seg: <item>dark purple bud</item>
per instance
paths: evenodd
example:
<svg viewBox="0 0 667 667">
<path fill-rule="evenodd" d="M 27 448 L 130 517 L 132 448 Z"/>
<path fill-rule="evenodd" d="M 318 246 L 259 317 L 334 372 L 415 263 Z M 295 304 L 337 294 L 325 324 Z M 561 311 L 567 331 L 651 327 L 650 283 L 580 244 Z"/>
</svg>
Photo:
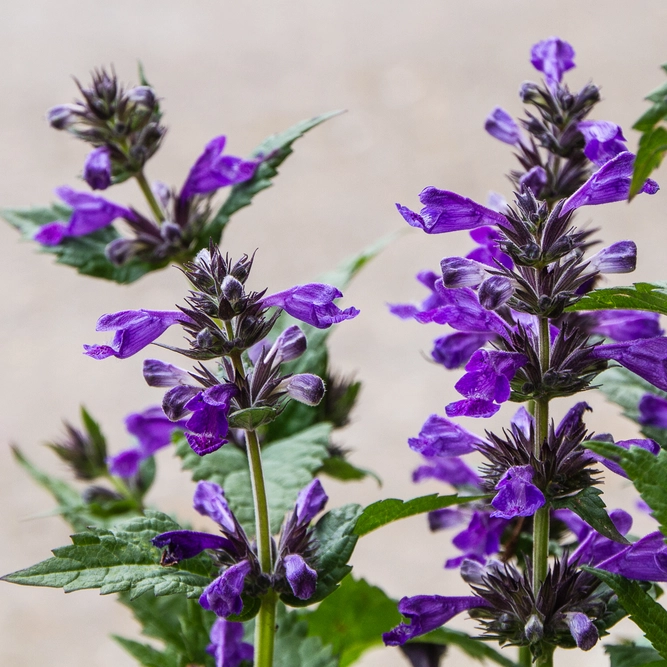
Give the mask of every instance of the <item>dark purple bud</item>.
<svg viewBox="0 0 667 667">
<path fill-rule="evenodd" d="M 53 107 L 47 111 L 47 120 L 52 128 L 60 130 L 67 129 L 74 124 L 79 121 L 85 110 L 83 107 L 77 104 L 64 104 Z"/>
<path fill-rule="evenodd" d="M 591 350 L 591 357 L 595 359 L 614 360 L 629 370 L 635 373 L 663 391 L 667 391 L 667 338 L 661 337 L 642 339 L 618 343 L 598 345 Z"/>
<path fill-rule="evenodd" d="M 462 562 L 460 568 L 460 574 L 462 578 L 467 584 L 480 585 L 483 583 L 483 579 L 486 573 L 486 569 L 484 565 L 475 560 L 466 558 Z"/>
<path fill-rule="evenodd" d="M 419 198 L 424 207 L 418 215 L 400 204 L 396 204 L 397 208 L 408 224 L 414 227 L 419 227 L 429 234 L 435 234 L 463 230 L 468 230 L 487 225 L 507 225 L 507 219 L 502 215 L 469 199 L 450 191 L 440 190 L 434 187 L 427 187 L 420 193 Z"/>
<path fill-rule="evenodd" d="M 431 353 L 432 358 L 438 363 L 442 364 L 445 368 L 450 369 L 459 368 L 467 363 L 474 352 L 484 346 L 493 336 L 486 334 L 457 332 L 435 339 L 434 342 L 434 347 Z"/>
<path fill-rule="evenodd" d="M 252 663 L 254 655 L 254 649 L 252 645 L 243 641 L 244 631 L 242 623 L 232 622 L 219 618 L 214 623 L 210 632 L 210 639 L 211 643 L 207 648 L 207 652 L 215 657 L 216 667 L 239 667 L 245 661 Z"/>
<path fill-rule="evenodd" d="M 414 471 L 412 477 L 414 483 L 429 479 L 435 479 L 452 485 L 457 489 L 468 487 L 477 490 L 481 489 L 481 480 L 477 474 L 461 459 L 456 457 L 440 458 L 435 457 L 429 460 L 428 465 L 421 466 Z"/>
<path fill-rule="evenodd" d="M 646 311 L 618 310 L 590 312 L 589 317 L 595 321 L 591 327 L 591 331 L 620 342 L 644 338 L 650 338 L 661 336 L 663 332 L 659 325 L 659 314 Z"/>
<path fill-rule="evenodd" d="M 521 134 L 518 126 L 512 117 L 506 111 L 499 107 L 495 107 L 486 119 L 484 127 L 487 132 L 495 138 L 505 143 L 512 145 L 518 144 L 521 138 Z"/>
<path fill-rule="evenodd" d="M 399 649 L 410 663 L 411 667 L 440 667 L 444 656 L 447 650 L 447 646 L 439 644 L 427 642 L 417 642 L 401 645 Z"/>
<path fill-rule="evenodd" d="M 195 556 L 207 549 L 222 550 L 235 553 L 235 549 L 229 540 L 221 536 L 186 530 L 178 530 L 160 534 L 150 541 L 154 546 L 161 549 L 165 548 L 161 561 L 162 565 L 171 565 Z"/>
<path fill-rule="evenodd" d="M 278 337 L 275 342 L 271 347 L 266 358 L 269 362 L 276 366 L 296 359 L 302 355 L 307 349 L 307 340 L 305 335 L 297 325 L 293 325 L 284 330 Z"/>
<path fill-rule="evenodd" d="M 220 285 L 220 289 L 223 297 L 233 305 L 240 301 L 244 295 L 244 288 L 242 283 L 231 275 L 226 275 Z"/>
<path fill-rule="evenodd" d="M 324 507 L 328 501 L 328 497 L 325 492 L 320 481 L 316 477 L 305 487 L 299 492 L 295 507 L 295 515 L 299 525 L 308 525 L 312 520 Z"/>
<path fill-rule="evenodd" d="M 645 394 L 641 399 L 638 406 L 640 414 L 640 423 L 644 425 L 663 429 L 667 429 L 667 399 L 658 396 L 653 394 Z"/>
<path fill-rule="evenodd" d="M 511 519 L 520 516 L 531 516 L 546 503 L 545 498 L 542 492 L 532 482 L 534 471 L 530 465 L 514 466 L 508 469 L 495 487 L 499 491 L 490 504 L 497 510 L 490 515 L 493 517 Z"/>
<path fill-rule="evenodd" d="M 479 287 L 478 294 L 480 305 L 488 310 L 496 310 L 506 303 L 510 298 L 514 291 L 511 281 L 507 278 L 503 276 L 491 276 L 484 281 Z"/>
<path fill-rule="evenodd" d="M 439 627 L 461 612 L 474 608 L 491 606 L 487 601 L 477 596 L 457 597 L 429 596 L 422 595 L 409 598 L 404 596 L 399 603 L 398 611 L 410 620 L 410 624 L 402 623 L 391 631 L 383 634 L 384 644 L 391 646 L 401 645 L 414 638 L 427 633 Z"/>
<path fill-rule="evenodd" d="M 440 264 L 442 273 L 444 286 L 448 288 L 473 287 L 478 287 L 483 280 L 489 276 L 485 266 L 476 261 L 460 257 L 449 257 L 441 260 Z"/>
<path fill-rule="evenodd" d="M 532 614 L 529 618 L 524 627 L 524 635 L 528 641 L 532 644 L 540 642 L 542 640 L 544 633 L 544 627 L 542 622 L 536 614 Z"/>
<path fill-rule="evenodd" d="M 310 598 L 314 594 L 317 581 L 317 572 L 307 564 L 305 560 L 298 554 L 291 554 L 283 557 L 283 562 L 285 569 L 286 577 L 294 595 L 299 599 L 306 600 Z"/>
<path fill-rule="evenodd" d="M 584 183 L 576 192 L 567 199 L 561 211 L 561 216 L 583 206 L 609 203 L 626 200 L 629 194 L 635 156 L 626 150 L 607 162 Z M 658 191 L 659 187 L 655 181 L 648 179 L 640 191 L 649 194 L 654 194 Z"/>
<path fill-rule="evenodd" d="M 473 452 L 478 444 L 485 443 L 483 439 L 478 437 L 452 421 L 436 414 L 431 414 L 422 427 L 417 438 L 409 438 L 408 443 L 410 448 L 426 457 L 455 457 Z"/>
<path fill-rule="evenodd" d="M 293 399 L 307 405 L 314 406 L 319 404 L 324 396 L 325 390 L 324 383 L 320 377 L 312 374 L 304 373 L 287 377 L 278 384 L 275 390 L 277 393 L 286 392 Z"/>
<path fill-rule="evenodd" d="M 109 150 L 106 146 L 101 146 L 89 153 L 84 163 L 83 174 L 84 179 L 93 190 L 103 190 L 109 187 L 111 183 L 111 162 Z"/>
<path fill-rule="evenodd" d="M 632 241 L 621 241 L 601 250 L 589 259 L 589 269 L 603 273 L 626 273 L 635 271 L 637 250 L 636 244 Z"/>
<path fill-rule="evenodd" d="M 188 317 L 179 311 L 161 311 L 140 310 L 136 311 L 122 311 L 101 316 L 96 324 L 96 331 L 116 331 L 113 340 L 107 345 L 84 345 L 84 354 L 96 359 L 104 359 L 111 356 L 123 359 L 134 355 L 162 335 L 167 329 L 175 324 L 189 321 Z"/>
<path fill-rule="evenodd" d="M 584 651 L 588 651 L 594 647 L 599 638 L 598 630 L 591 620 L 583 613 L 578 612 L 566 614 L 566 621 L 572 635 L 578 647 Z"/>
<path fill-rule="evenodd" d="M 435 510 L 428 513 L 428 517 L 429 529 L 433 532 L 450 528 L 459 525 L 464 521 L 466 516 L 464 512 L 458 509 L 444 508 L 445 509 Z"/>
<path fill-rule="evenodd" d="M 620 153 L 627 150 L 624 142 L 628 141 L 624 137 L 620 126 L 607 121 L 582 121 L 577 124 L 577 128 L 584 137 L 586 143 L 584 151 L 585 155 L 596 165 L 601 166 Z"/>
<path fill-rule="evenodd" d="M 220 486 L 212 482 L 204 481 L 200 481 L 197 485 L 193 499 L 193 507 L 197 512 L 214 520 L 226 533 L 231 534 L 235 533 L 236 529 L 236 523 L 234 516 L 225 499 L 223 490 Z"/>
<path fill-rule="evenodd" d="M 351 307 L 344 310 L 339 309 L 332 301 L 343 296 L 337 288 L 325 284 L 313 283 L 294 287 L 266 297 L 261 300 L 261 304 L 265 307 L 277 307 L 284 310 L 293 317 L 321 329 L 327 328 L 333 324 L 356 317 L 359 313 L 358 309 Z"/>
<path fill-rule="evenodd" d="M 162 408 L 164 412 L 170 420 L 175 421 L 179 420 L 187 415 L 190 411 L 185 407 L 193 398 L 199 394 L 201 390 L 196 387 L 188 385 L 180 385 L 171 389 L 164 395 L 162 403 Z"/>
<path fill-rule="evenodd" d="M 121 266 L 132 257 L 141 245 L 135 239 L 117 238 L 106 246 L 104 250 L 104 254 L 111 263 L 117 266 Z M 41 241 L 46 245 L 56 245 L 60 241 L 52 242 Z"/>
<path fill-rule="evenodd" d="M 185 385 L 192 381 L 190 374 L 185 370 L 170 364 L 154 359 L 146 359 L 143 363 L 143 376 L 149 386 L 154 387 L 175 387 L 181 385 Z"/>
<path fill-rule="evenodd" d="M 205 609 L 213 612 L 220 617 L 226 617 L 239 614 L 243 608 L 243 602 L 241 596 L 244 586 L 245 578 L 252 568 L 248 560 L 244 560 L 226 569 L 224 573 L 205 588 L 199 600 L 200 605 Z"/>
<path fill-rule="evenodd" d="M 534 166 L 519 179 L 519 187 L 525 192 L 528 188 L 538 200 L 542 192 L 547 183 L 547 175 L 545 170 L 539 166 Z"/>
<path fill-rule="evenodd" d="M 257 160 L 245 160 L 241 158 L 222 154 L 226 141 L 226 136 L 219 136 L 210 141 L 206 146 L 203 153 L 197 160 L 190 171 L 180 195 L 181 200 L 186 200 L 197 194 L 209 194 L 223 187 L 243 182 L 252 178 L 259 163 Z"/>
<path fill-rule="evenodd" d="M 574 58 L 575 52 L 570 44 L 556 37 L 552 36 L 534 45 L 531 50 L 531 63 L 538 70 L 544 73 L 547 83 L 551 86 L 561 81 L 563 73 L 574 67 Z"/>
<path fill-rule="evenodd" d="M 136 105 L 145 107 L 150 110 L 154 108 L 156 101 L 156 97 L 152 88 L 148 86 L 136 86 L 136 87 L 129 89 L 125 94 L 126 99 Z"/>
</svg>

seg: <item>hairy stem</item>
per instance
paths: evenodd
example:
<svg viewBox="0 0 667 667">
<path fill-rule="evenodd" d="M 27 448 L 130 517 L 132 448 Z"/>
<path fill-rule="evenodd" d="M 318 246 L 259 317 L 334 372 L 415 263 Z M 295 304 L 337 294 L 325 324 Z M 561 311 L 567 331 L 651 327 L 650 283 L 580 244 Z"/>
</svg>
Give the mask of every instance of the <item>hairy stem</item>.
<svg viewBox="0 0 667 667">
<path fill-rule="evenodd" d="M 165 218 L 163 211 L 153 193 L 143 171 L 138 172 L 140 173 L 135 174 L 135 178 L 151 209 L 158 222 L 162 222 Z"/>
<path fill-rule="evenodd" d="M 547 503 L 534 515 L 533 542 L 533 591 L 536 596 L 540 587 L 546 576 L 548 564 L 549 516 L 549 507 Z M 542 446 L 548 434 L 549 412 L 549 401 L 545 398 L 538 398 L 535 402 L 535 438 L 533 446 L 533 451 L 536 458 L 540 461 L 542 453 Z M 550 359 L 549 319 L 541 317 L 539 321 L 539 333 L 538 348 L 542 377 L 549 367 Z"/>
<path fill-rule="evenodd" d="M 270 590 L 263 598 L 258 616 L 256 617 L 255 634 L 255 651 L 253 663 L 255 667 L 272 667 L 273 663 L 274 644 L 276 625 L 276 607 L 277 597 L 274 590 Z"/>
</svg>

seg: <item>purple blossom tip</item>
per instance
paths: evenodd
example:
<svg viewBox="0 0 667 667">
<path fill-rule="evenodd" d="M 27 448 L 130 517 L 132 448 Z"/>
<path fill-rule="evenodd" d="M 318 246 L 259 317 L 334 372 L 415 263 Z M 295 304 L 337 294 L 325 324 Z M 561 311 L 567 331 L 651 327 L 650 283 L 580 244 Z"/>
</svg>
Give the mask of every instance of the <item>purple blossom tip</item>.
<svg viewBox="0 0 667 667">
<path fill-rule="evenodd" d="M 601 250 L 589 259 L 589 269 L 603 273 L 628 273 L 634 271 L 636 267 L 637 247 L 633 241 L 620 241 L 609 246 Z"/>
<path fill-rule="evenodd" d="M 146 359 L 143 363 L 143 376 L 149 386 L 154 387 L 174 387 L 188 384 L 192 379 L 191 375 L 185 370 L 173 365 L 154 359 Z"/>
<path fill-rule="evenodd" d="M 518 126 L 510 114 L 500 107 L 495 107 L 486 119 L 484 127 L 489 134 L 500 141 L 512 145 L 518 144 L 521 138 L 521 134 Z"/>
<path fill-rule="evenodd" d="M 488 334 L 457 332 L 434 339 L 434 345 L 431 355 L 435 362 L 441 364 L 448 369 L 452 369 L 459 368 L 467 363 L 474 352 L 484 346 L 492 336 Z"/>
<path fill-rule="evenodd" d="M 59 245 L 66 236 L 68 236 L 67 229 L 67 223 L 56 221 L 41 226 L 37 232 L 33 236 L 32 238 L 43 245 L 52 246 Z"/>
<path fill-rule="evenodd" d="M 206 549 L 219 550 L 224 550 L 231 553 L 235 553 L 235 549 L 231 541 L 221 536 L 187 530 L 178 530 L 163 533 L 153 538 L 151 542 L 156 548 L 165 549 L 161 561 L 162 565 L 173 565 L 185 559 L 194 557 Z"/>
<path fill-rule="evenodd" d="M 455 457 L 473 452 L 478 444 L 485 441 L 452 421 L 435 414 L 431 414 L 422 427 L 417 438 L 409 438 L 408 443 L 410 448 L 426 457 Z"/>
<path fill-rule="evenodd" d="M 547 183 L 547 172 L 540 166 L 533 167 L 519 179 L 519 185 L 522 191 L 530 190 L 537 199 L 539 199 L 543 190 Z"/>
<path fill-rule="evenodd" d="M 531 63 L 537 70 L 543 72 L 548 84 L 551 86 L 561 81 L 563 73 L 571 69 L 575 66 L 574 61 L 575 52 L 571 45 L 557 37 L 552 36 L 534 45 L 531 50 Z"/>
<path fill-rule="evenodd" d="M 308 525 L 312 520 L 324 507 L 328 501 L 328 497 L 325 492 L 319 479 L 315 478 L 305 487 L 299 492 L 295 507 L 295 513 L 297 520 L 300 525 Z"/>
<path fill-rule="evenodd" d="M 667 429 L 667 399 L 661 397 L 653 394 L 645 394 L 641 399 L 638 406 L 640 414 L 640 423 L 644 425 L 658 428 Z"/>
<path fill-rule="evenodd" d="M 622 310 L 597 311 L 592 312 L 588 315 L 592 320 L 591 331 L 620 342 L 625 342 L 637 339 L 658 337 L 664 333 L 659 324 L 659 314 L 645 311 Z"/>
<path fill-rule="evenodd" d="M 186 431 L 186 439 L 194 452 L 201 456 L 215 451 L 228 442 L 225 438 L 229 430 L 228 415 L 232 398 L 238 394 L 238 388 L 233 383 L 227 383 L 220 385 L 215 385 L 195 394 L 185 405 L 184 409 L 193 413 L 185 423 Z M 177 390 L 182 388 L 176 387 L 166 394 L 165 398 Z"/>
<path fill-rule="evenodd" d="M 530 465 L 524 466 L 515 466 L 508 469 L 501 478 L 495 488 L 499 491 L 490 504 L 497 510 L 490 516 L 507 519 L 511 519 L 520 516 L 531 516 L 547 502 L 542 492 L 532 482 L 534 471 Z"/>
<path fill-rule="evenodd" d="M 239 615 L 243 608 L 243 602 L 241 596 L 244 586 L 245 577 L 251 571 L 252 567 L 249 561 L 243 560 L 231 566 L 220 576 L 205 588 L 199 600 L 200 605 L 205 609 L 214 612 L 217 616 L 225 618 L 232 615 Z"/>
<path fill-rule="evenodd" d="M 115 476 L 123 478 L 129 478 L 134 476 L 138 473 L 140 464 L 144 457 L 139 449 L 128 449 L 114 456 L 107 458 L 107 466 L 110 473 Z"/>
<path fill-rule="evenodd" d="M 293 399 L 310 406 L 315 406 L 319 404 L 324 396 L 325 390 L 325 386 L 320 376 L 304 373 L 291 376 L 282 381 L 276 388 L 277 392 L 285 392 Z"/>
<path fill-rule="evenodd" d="M 297 554 L 289 554 L 283 558 L 283 562 L 287 580 L 294 595 L 301 600 L 307 600 L 314 594 L 317 581 L 317 572 L 307 564 L 303 557 Z"/>
<path fill-rule="evenodd" d="M 212 482 L 204 481 L 200 481 L 197 485 L 193 500 L 193 507 L 199 513 L 212 519 L 217 523 L 229 534 L 236 532 L 236 522 L 234 516 L 225 499 L 223 490 L 220 486 Z"/>
<path fill-rule="evenodd" d="M 109 150 L 106 146 L 101 146 L 89 153 L 84 163 L 83 172 L 84 179 L 93 190 L 103 190 L 109 187 L 111 183 L 111 160 Z"/>
<path fill-rule="evenodd" d="M 481 480 L 475 471 L 466 464 L 462 459 L 455 457 L 449 457 L 445 458 L 437 457 L 431 457 L 427 465 L 419 466 L 412 474 L 412 478 L 414 483 L 429 479 L 435 479 L 450 484 L 457 489 L 468 488 L 479 491 L 481 487 Z"/>
<path fill-rule="evenodd" d="M 513 286 L 510 280 L 503 276 L 494 275 L 489 277 L 479 286 L 478 295 L 480 305 L 487 310 L 496 310 L 502 306 L 510 299 L 514 292 Z"/>
<path fill-rule="evenodd" d="M 336 299 L 342 297 L 342 292 L 333 286 L 315 283 L 293 287 L 289 289 L 263 298 L 261 303 L 265 307 L 277 307 L 284 310 L 293 317 L 320 329 L 328 328 L 333 324 L 356 317 L 360 311 L 353 307 L 342 310 L 332 302 Z"/>
<path fill-rule="evenodd" d="M 606 121 L 590 121 L 582 121 L 577 124 L 577 128 L 583 136 L 585 141 L 585 146 L 584 153 L 594 164 L 601 166 L 620 153 L 628 150 L 625 145 L 626 140 L 623 134 L 621 128 L 616 124 Z"/>
<path fill-rule="evenodd" d="M 215 657 L 216 667 L 239 667 L 243 661 L 252 662 L 254 655 L 254 649 L 252 645 L 243 641 L 244 632 L 243 623 L 231 622 L 219 617 L 213 625 L 210 632 L 210 639 L 211 643 L 207 648 L 207 652 Z"/>
<path fill-rule="evenodd" d="M 489 275 L 484 265 L 476 261 L 470 259 L 459 257 L 448 257 L 442 259 L 440 263 L 443 279 L 443 283 L 446 288 L 478 287 Z"/>
</svg>

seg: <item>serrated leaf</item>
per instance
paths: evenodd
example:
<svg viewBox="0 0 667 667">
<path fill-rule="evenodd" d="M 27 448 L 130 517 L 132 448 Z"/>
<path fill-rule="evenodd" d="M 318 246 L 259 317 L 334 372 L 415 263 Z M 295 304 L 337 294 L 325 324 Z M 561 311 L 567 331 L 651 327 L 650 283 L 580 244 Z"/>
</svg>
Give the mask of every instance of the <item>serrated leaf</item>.
<svg viewBox="0 0 667 667">
<path fill-rule="evenodd" d="M 566 508 L 575 513 L 599 533 L 612 540 L 624 544 L 629 544 L 628 540 L 619 533 L 606 510 L 606 506 L 601 497 L 602 491 L 594 487 L 589 487 L 572 496 L 555 500 L 552 505 L 556 509 Z"/>
<path fill-rule="evenodd" d="M 619 575 L 612 574 L 604 570 L 588 567 L 582 568 L 590 572 L 614 590 L 618 597 L 620 603 L 633 620 L 644 632 L 646 637 L 663 659 L 667 659 L 667 611 L 648 594 L 641 587 L 636 581 L 629 580 Z"/>
<path fill-rule="evenodd" d="M 633 483 L 643 499 L 651 507 L 654 517 L 660 522 L 660 529 L 663 535 L 667 535 L 667 486 L 665 482 L 667 478 L 667 451 L 661 450 L 657 456 L 640 447 L 632 446 L 628 449 L 600 441 L 587 441 L 583 444 L 589 449 L 605 457 L 618 462 Z"/>
<path fill-rule="evenodd" d="M 630 191 L 629 196 L 629 201 L 636 195 L 637 195 L 652 172 L 659 167 L 667 149 L 667 131 L 664 127 L 660 126 L 652 129 L 644 133 L 641 138 L 634 165 Z M 667 112 L 667 105 L 665 109 Z"/>
<path fill-rule="evenodd" d="M 262 142 L 252 153 L 251 158 L 264 158 L 252 178 L 233 187 L 228 197 L 203 231 L 199 239 L 199 248 L 208 247 L 209 237 L 218 242 L 225 227 L 234 213 L 244 207 L 250 205 L 255 195 L 273 184 L 272 180 L 278 173 L 278 168 L 287 157 L 293 152 L 292 144 L 307 132 L 329 119 L 341 113 L 341 111 L 333 111 L 300 122 L 280 133 L 272 135 Z"/>
<path fill-rule="evenodd" d="M 314 595 L 306 601 L 298 599 L 292 595 L 283 594 L 280 599 L 286 604 L 296 607 L 306 606 L 322 600 L 333 593 L 338 587 L 340 582 L 352 569 L 348 562 L 356 544 L 358 537 L 354 532 L 355 525 L 362 510 L 361 506 L 354 504 L 348 504 L 326 513 L 317 523 L 314 529 L 314 536 L 319 546 L 317 550 L 314 566 L 318 574 L 316 589 Z"/>
<path fill-rule="evenodd" d="M 423 513 L 445 508 L 454 505 L 469 503 L 480 499 L 485 496 L 460 496 L 456 495 L 442 496 L 438 494 L 432 494 L 405 501 L 398 499 L 387 499 L 378 501 L 366 507 L 358 519 L 354 532 L 359 536 L 365 535 L 380 527 L 397 520 Z"/>
<path fill-rule="evenodd" d="M 269 515 L 272 533 L 277 533 L 287 512 L 293 509 L 298 492 L 309 483 L 328 455 L 327 448 L 332 426 L 322 422 L 287 438 L 270 443 L 262 449 L 263 468 L 269 507 Z M 177 453 L 183 460 L 183 467 L 192 471 L 194 481 L 204 479 L 216 482 L 223 488 L 231 508 L 248 533 L 254 535 L 254 512 L 249 471 L 246 455 L 239 449 L 228 445 L 205 457 L 199 457 L 191 450 L 183 438 L 177 442 Z"/>
<path fill-rule="evenodd" d="M 567 308 L 568 311 L 583 311 L 617 309 L 643 310 L 667 315 L 667 291 L 664 284 L 634 283 L 631 287 L 616 287 L 593 290 L 583 297 L 575 304 Z"/>
<path fill-rule="evenodd" d="M 65 238 L 60 244 L 53 246 L 40 245 L 40 252 L 56 255 L 56 262 L 74 267 L 82 274 L 105 279 L 124 284 L 132 283 L 149 271 L 165 266 L 167 261 L 155 266 L 138 260 L 133 260 L 119 267 L 111 263 L 106 257 L 104 251 L 109 243 L 120 237 L 114 228 L 110 226 L 84 236 Z M 24 239 L 30 240 L 42 225 L 59 220 L 67 221 L 72 213 L 69 208 L 57 204 L 50 207 L 42 207 L 26 209 L 1 209 L 0 215 L 10 224 L 20 231 Z"/>
<path fill-rule="evenodd" d="M 275 649 L 273 667 L 338 667 L 338 660 L 333 656 L 331 647 L 323 644 L 318 636 L 308 636 L 308 628 L 307 623 L 303 621 L 296 612 L 290 613 L 279 613 L 277 621 L 277 630 L 275 638 Z"/>
<path fill-rule="evenodd" d="M 247 408 L 231 413 L 228 419 L 230 427 L 246 430 L 256 430 L 261 426 L 274 420 L 277 413 L 276 408 L 268 407 L 259 407 Z"/>
<path fill-rule="evenodd" d="M 161 652 L 149 645 L 140 643 L 117 635 L 112 635 L 113 639 L 125 649 L 131 656 L 137 660 L 142 667 L 180 667 L 178 658 L 176 655 L 165 652 Z"/>
<path fill-rule="evenodd" d="M 172 567 L 164 567 L 159 564 L 161 551 L 151 545 L 150 540 L 159 533 L 181 529 L 169 516 L 158 512 L 147 511 L 146 516 L 133 519 L 112 529 L 92 528 L 87 532 L 71 535 L 72 545 L 53 549 L 54 557 L 23 570 L 7 575 L 1 579 L 17 584 L 61 588 L 66 592 L 99 587 L 101 594 L 129 591 L 131 597 L 136 597 L 151 590 L 157 596 L 178 593 L 191 597 L 199 596 L 204 588 L 216 574 L 217 570 L 208 556 L 202 555 L 184 561 Z"/>
<path fill-rule="evenodd" d="M 667 666 L 667 662 L 660 659 L 660 654 L 652 648 L 647 646 L 638 646 L 632 643 L 618 645 L 608 644 L 604 646 L 604 650 L 610 656 L 610 667 L 644 667 L 663 665 Z"/>
<path fill-rule="evenodd" d="M 449 646 L 454 645 L 468 655 L 468 656 L 481 662 L 488 660 L 504 667 L 519 667 L 516 663 L 505 656 L 500 652 L 494 649 L 485 642 L 472 637 L 465 633 L 444 627 L 442 627 L 413 640 L 414 643 L 435 643 Z"/>
</svg>

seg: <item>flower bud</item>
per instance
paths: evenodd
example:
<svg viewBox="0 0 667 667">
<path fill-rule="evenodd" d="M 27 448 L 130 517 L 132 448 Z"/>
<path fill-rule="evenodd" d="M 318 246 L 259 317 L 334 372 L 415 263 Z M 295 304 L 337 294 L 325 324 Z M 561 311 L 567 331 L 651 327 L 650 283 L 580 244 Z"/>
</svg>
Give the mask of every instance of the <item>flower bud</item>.
<svg viewBox="0 0 667 667">
<path fill-rule="evenodd" d="M 495 310 L 506 303 L 513 293 L 513 289 L 511 281 L 507 278 L 503 276 L 491 276 L 480 285 L 478 293 L 479 300 L 482 307 L 488 310 Z"/>
<path fill-rule="evenodd" d="M 142 106 L 150 110 L 154 109 L 156 102 L 155 94 L 152 88 L 148 86 L 137 86 L 127 91 L 126 98 L 131 102 L 138 106 Z"/>
<path fill-rule="evenodd" d="M 515 121 L 506 111 L 499 107 L 495 107 L 485 121 L 485 130 L 492 136 L 502 142 L 512 145 L 519 143 L 521 136 L 519 128 Z"/>
<path fill-rule="evenodd" d="M 79 105 L 73 104 L 65 104 L 52 107 L 47 112 L 47 120 L 51 126 L 55 129 L 61 130 L 66 129 L 77 122 L 82 114 L 82 109 Z"/>
<path fill-rule="evenodd" d="M 284 330 L 279 336 L 267 354 L 267 360 L 276 365 L 294 360 L 302 355 L 305 351 L 307 347 L 307 338 L 296 324 Z"/>
<path fill-rule="evenodd" d="M 450 257 L 442 259 L 440 264 L 442 272 L 444 285 L 448 288 L 477 287 L 488 275 L 484 265 L 475 261 L 460 257 Z"/>
<path fill-rule="evenodd" d="M 529 188 L 535 196 L 536 198 L 540 198 L 542 191 L 547 183 L 547 175 L 545 169 L 539 166 L 535 166 L 520 178 L 519 183 L 522 190 Z"/>
<path fill-rule="evenodd" d="M 101 146 L 89 153 L 84 163 L 83 174 L 84 179 L 93 190 L 103 190 L 109 187 L 111 183 L 111 162 L 109 150 L 106 146 Z"/>
<path fill-rule="evenodd" d="M 543 623 L 536 614 L 531 615 L 526 623 L 524 630 L 524 634 L 527 640 L 532 644 L 540 642 L 542 640 L 544 633 Z"/>
<path fill-rule="evenodd" d="M 601 250 L 589 259 L 589 268 L 600 273 L 626 273 L 634 271 L 636 267 L 636 257 L 637 251 L 636 244 L 631 241 L 621 241 Z"/>
<path fill-rule="evenodd" d="M 587 651 L 594 647 L 597 642 L 599 637 L 598 630 L 590 619 L 584 613 L 578 612 L 576 613 L 566 614 L 566 620 L 572 636 L 580 649 Z"/>
<path fill-rule="evenodd" d="M 223 297 L 233 305 L 239 302 L 244 296 L 244 289 L 242 283 L 231 275 L 226 275 L 221 284 L 221 292 Z"/>
<path fill-rule="evenodd" d="M 283 380 L 276 388 L 275 392 L 286 392 L 291 398 L 307 405 L 315 406 L 319 404 L 323 397 L 325 392 L 325 387 L 322 379 L 315 375 L 304 373 L 291 376 Z"/>
</svg>

